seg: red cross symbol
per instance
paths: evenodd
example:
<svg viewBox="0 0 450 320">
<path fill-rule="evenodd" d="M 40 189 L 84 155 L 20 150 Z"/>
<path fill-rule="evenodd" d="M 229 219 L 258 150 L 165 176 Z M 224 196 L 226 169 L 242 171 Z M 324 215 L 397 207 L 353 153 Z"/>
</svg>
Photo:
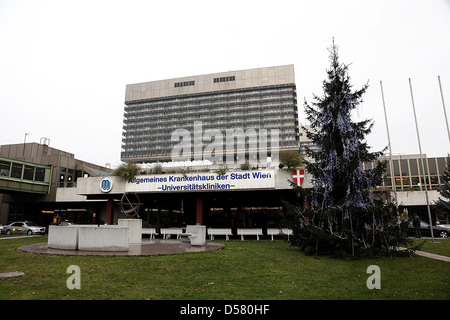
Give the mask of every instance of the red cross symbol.
<svg viewBox="0 0 450 320">
<path fill-rule="evenodd" d="M 293 171 L 292 172 L 293 178 L 295 183 L 299 186 L 301 186 L 303 182 L 304 178 L 304 170 L 295 170 Z"/>
</svg>

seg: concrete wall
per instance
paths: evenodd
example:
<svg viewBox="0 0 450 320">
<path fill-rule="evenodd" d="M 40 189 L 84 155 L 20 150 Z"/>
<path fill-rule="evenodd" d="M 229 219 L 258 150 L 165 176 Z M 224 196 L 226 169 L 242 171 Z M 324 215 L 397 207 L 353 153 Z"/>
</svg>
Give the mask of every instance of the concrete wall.
<svg viewBox="0 0 450 320">
<path fill-rule="evenodd" d="M 48 232 L 48 246 L 49 248 L 69 250 L 78 250 L 78 226 L 58 226 L 50 225 Z"/>
<path fill-rule="evenodd" d="M 77 190 L 76 186 L 71 188 L 57 188 L 56 193 L 56 202 L 81 202 L 88 201 L 86 196 L 80 195 L 77 194 Z"/>
<path fill-rule="evenodd" d="M 118 226 L 114 225 L 103 225 L 99 226 L 93 225 L 49 226 L 48 247 L 55 249 L 75 250 L 86 251 L 128 251 L 130 244 L 137 244 L 141 243 L 142 237 L 142 219 L 118 219 Z"/>
<path fill-rule="evenodd" d="M 142 239 L 142 220 L 140 219 L 118 219 L 118 225 L 121 227 L 125 227 L 129 229 L 129 244 L 137 244 L 141 243 Z"/>
<path fill-rule="evenodd" d="M 86 178 L 79 178 L 77 182 L 77 195 L 84 195 L 103 194 L 100 189 L 100 183 L 104 177 L 90 177 Z M 113 176 L 107 177 L 112 180 L 113 184 L 113 189 L 107 194 L 123 194 L 126 192 L 125 188 L 127 181 L 123 180 L 122 178 Z"/>
<path fill-rule="evenodd" d="M 76 250 L 85 251 L 128 251 L 129 245 L 129 227 L 113 226 L 101 226 L 99 227 L 95 225 L 79 225 L 77 226 L 50 226 L 49 228 L 48 247 L 55 249 Z"/>
<path fill-rule="evenodd" d="M 129 247 L 129 231 L 127 227 L 113 226 L 83 226 L 78 229 L 79 233 L 78 250 L 83 251 L 128 251 Z"/>
<path fill-rule="evenodd" d="M 426 201 L 426 196 L 425 191 L 404 191 L 400 192 L 397 192 L 398 203 L 399 205 L 408 206 L 423 206 L 427 204 Z M 437 190 L 429 190 L 428 192 L 429 204 L 433 206 L 434 202 L 438 200 L 440 195 L 439 194 Z"/>
</svg>

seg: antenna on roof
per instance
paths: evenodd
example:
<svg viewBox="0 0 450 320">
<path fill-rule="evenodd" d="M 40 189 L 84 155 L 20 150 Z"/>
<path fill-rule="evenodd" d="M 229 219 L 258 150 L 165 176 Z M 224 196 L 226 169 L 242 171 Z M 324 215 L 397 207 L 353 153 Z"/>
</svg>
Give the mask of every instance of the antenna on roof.
<svg viewBox="0 0 450 320">
<path fill-rule="evenodd" d="M 41 137 L 40 140 L 40 144 L 43 145 L 49 146 L 50 140 L 50 139 L 45 137 Z"/>
</svg>

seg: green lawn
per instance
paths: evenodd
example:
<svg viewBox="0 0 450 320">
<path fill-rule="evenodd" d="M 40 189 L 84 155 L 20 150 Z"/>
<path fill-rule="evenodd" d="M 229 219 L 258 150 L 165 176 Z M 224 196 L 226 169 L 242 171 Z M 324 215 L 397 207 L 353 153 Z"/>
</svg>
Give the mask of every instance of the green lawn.
<svg viewBox="0 0 450 320">
<path fill-rule="evenodd" d="M 222 250 L 172 255 L 138 257 L 132 256 L 73 256 L 37 254 L 19 251 L 18 247 L 28 244 L 46 242 L 46 236 L 22 239 L 0 240 L 0 272 L 25 271 L 25 276 L 0 279 L 0 299 L 54 299 L 58 300 L 85 299 L 161 299 L 165 300 L 184 299 L 190 300 L 209 299 L 223 299 L 234 300 L 263 299 L 267 300 L 282 299 L 437 299 L 450 300 L 450 263 L 417 256 L 401 258 L 381 258 L 358 260 L 342 260 L 325 257 L 316 258 L 306 255 L 284 241 L 218 241 L 226 245 Z M 369 265 L 379 265 L 381 272 L 381 289 L 369 290 L 365 284 L 369 275 L 366 271 Z M 81 289 L 69 290 L 65 283 L 70 275 L 65 272 L 70 265 L 78 265 L 81 271 Z M 450 240 L 442 240 L 432 246 L 448 248 Z"/>
<path fill-rule="evenodd" d="M 432 244 L 431 239 L 415 239 L 414 241 L 414 245 L 420 244 L 424 243 L 423 244 L 420 249 L 423 251 L 450 257 L 450 239 L 435 238 L 435 242 L 433 243 Z"/>
</svg>

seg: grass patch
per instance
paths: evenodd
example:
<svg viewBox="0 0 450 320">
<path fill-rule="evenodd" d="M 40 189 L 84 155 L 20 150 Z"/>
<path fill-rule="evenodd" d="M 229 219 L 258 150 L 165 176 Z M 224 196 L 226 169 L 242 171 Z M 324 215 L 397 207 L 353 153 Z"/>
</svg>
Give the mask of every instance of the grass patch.
<svg viewBox="0 0 450 320">
<path fill-rule="evenodd" d="M 450 239 L 435 238 L 435 243 L 431 243 L 431 239 L 414 239 L 414 245 L 423 244 L 420 249 L 421 251 L 428 252 L 445 256 L 450 257 Z"/>
<path fill-rule="evenodd" d="M 311 299 L 437 299 L 446 300 L 450 299 L 449 283 L 450 279 L 449 263 L 421 257 L 363 259 L 359 260 L 342 260 L 325 257 L 316 258 L 308 256 L 283 241 L 226 241 L 222 250 L 172 255 L 150 256 L 74 256 L 37 254 L 19 251 L 18 247 L 28 244 L 46 242 L 46 236 L 21 239 L 0 240 L 0 272 L 22 271 L 26 273 L 22 277 L 0 279 L 0 299 L 15 300 L 47 299 L 52 300 L 94 299 L 183 300 L 223 299 L 236 300 L 262 299 L 266 300 Z M 368 265 L 377 264 L 381 270 L 381 290 L 367 290 L 366 281 L 369 276 L 366 272 Z M 78 265 L 81 270 L 81 290 L 69 290 L 65 284 L 69 276 L 66 272 L 69 265 Z"/>
</svg>

